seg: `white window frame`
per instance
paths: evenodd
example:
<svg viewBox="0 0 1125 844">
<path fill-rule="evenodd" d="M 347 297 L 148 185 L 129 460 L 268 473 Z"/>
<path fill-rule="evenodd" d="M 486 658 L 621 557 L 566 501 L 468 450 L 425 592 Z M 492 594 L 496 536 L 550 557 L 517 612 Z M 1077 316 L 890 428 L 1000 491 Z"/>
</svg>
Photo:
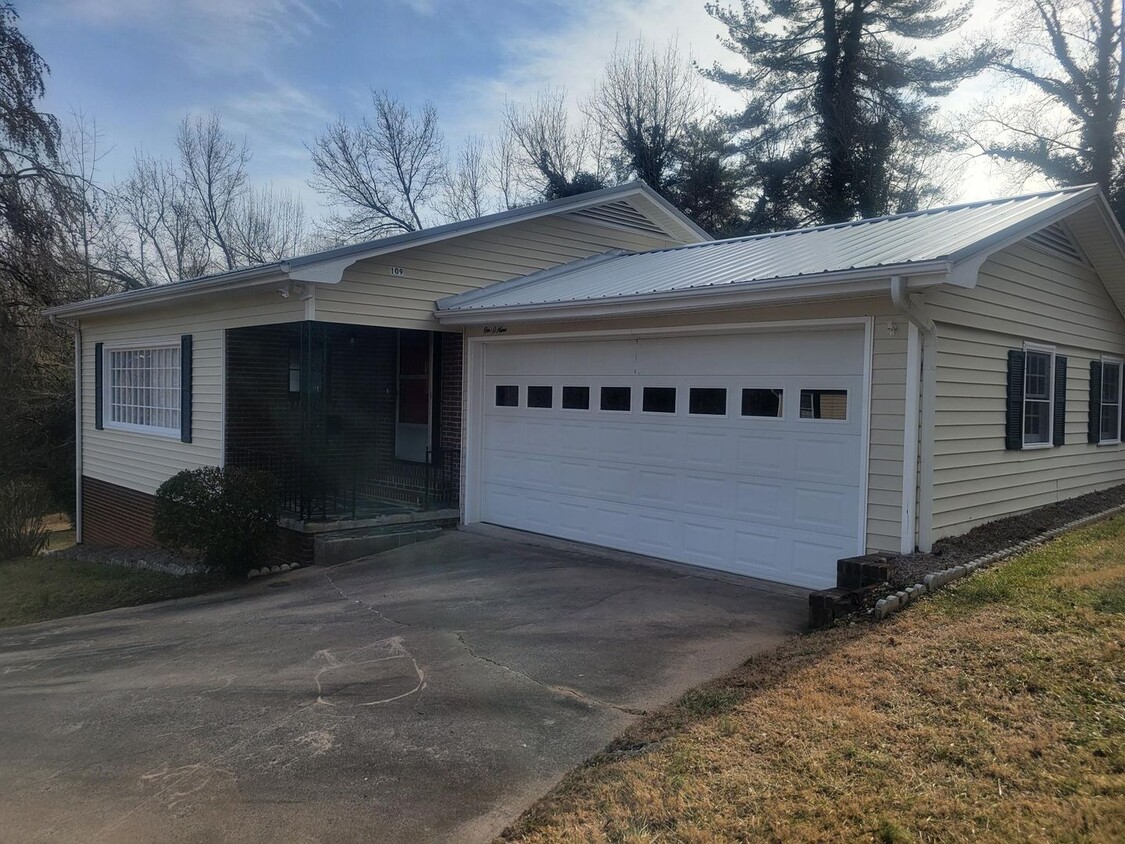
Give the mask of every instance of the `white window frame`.
<svg viewBox="0 0 1125 844">
<path fill-rule="evenodd" d="M 103 383 L 102 390 L 103 428 L 168 438 L 180 439 L 182 429 L 183 404 L 178 404 L 176 409 L 180 415 L 180 424 L 173 427 L 165 427 L 114 420 L 114 368 L 113 363 L 114 355 L 131 352 L 152 352 L 160 350 L 170 350 L 175 352 L 178 362 L 177 370 L 180 374 L 172 388 L 178 398 L 181 394 L 181 383 L 183 362 L 181 342 L 161 339 L 141 344 L 135 343 L 108 345 L 103 346 L 102 353 Z"/>
<path fill-rule="evenodd" d="M 1118 393 L 1118 400 L 1115 405 L 1117 409 L 1118 429 L 1118 436 L 1113 439 L 1103 439 L 1100 416 L 1098 422 L 1098 445 L 1117 445 L 1122 442 L 1121 433 L 1122 423 L 1121 408 L 1123 397 L 1123 372 L 1125 368 L 1122 359 L 1104 356 L 1101 358 L 1102 370 L 1102 384 L 1100 388 L 1103 392 L 1099 397 L 1098 405 L 1100 414 L 1102 409 L 1105 405 L 1104 398 L 1105 368 L 1107 364 L 1117 367 L 1118 377 L 1117 381 Z"/>
<path fill-rule="evenodd" d="M 1053 447 L 1053 442 L 1055 391 L 1055 369 L 1056 347 L 1052 345 L 1047 345 L 1024 341 L 1023 350 L 1025 354 L 1024 368 L 1023 400 L 1020 410 L 1021 445 L 1024 450 L 1047 449 Z M 1027 353 L 1049 354 L 1047 396 L 1048 411 L 1047 418 L 1047 439 L 1043 442 L 1027 442 L 1026 437 L 1027 380 L 1028 376 Z M 1042 399 L 1034 399 L 1031 401 L 1042 402 Z"/>
</svg>

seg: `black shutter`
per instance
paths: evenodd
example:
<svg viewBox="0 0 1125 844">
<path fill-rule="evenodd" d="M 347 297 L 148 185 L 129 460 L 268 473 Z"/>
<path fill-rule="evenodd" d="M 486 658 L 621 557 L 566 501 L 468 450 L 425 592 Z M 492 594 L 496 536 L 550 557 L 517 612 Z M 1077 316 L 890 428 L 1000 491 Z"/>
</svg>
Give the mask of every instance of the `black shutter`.
<svg viewBox="0 0 1125 844">
<path fill-rule="evenodd" d="M 1089 411 L 1088 428 L 1088 442 L 1092 444 L 1098 443 L 1100 438 L 1101 396 L 1102 366 L 1100 361 L 1091 361 L 1090 371 Z"/>
<path fill-rule="evenodd" d="M 1008 355 L 1007 409 L 1006 416 L 1005 447 L 1009 450 L 1021 450 L 1023 443 L 1023 412 L 1025 369 L 1025 353 L 1021 350 L 1009 350 Z"/>
<path fill-rule="evenodd" d="M 1067 357 L 1056 354 L 1055 362 L 1053 435 L 1052 441 L 1054 446 L 1063 446 L 1065 441 L 1066 401 L 1067 369 Z"/>
<path fill-rule="evenodd" d="M 95 407 L 95 428 L 101 431 L 104 427 L 104 398 L 103 375 L 103 344 L 99 342 L 94 345 Z"/>
<path fill-rule="evenodd" d="M 181 442 L 190 443 L 192 439 L 192 335 L 182 335 L 181 340 Z"/>
</svg>

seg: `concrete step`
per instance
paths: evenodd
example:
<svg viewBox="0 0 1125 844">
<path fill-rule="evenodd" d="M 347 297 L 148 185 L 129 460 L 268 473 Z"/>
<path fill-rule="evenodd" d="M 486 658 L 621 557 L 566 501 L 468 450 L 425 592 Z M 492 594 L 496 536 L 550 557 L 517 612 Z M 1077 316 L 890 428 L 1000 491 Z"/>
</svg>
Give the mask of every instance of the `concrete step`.
<svg viewBox="0 0 1125 844">
<path fill-rule="evenodd" d="M 313 559 L 314 565 L 332 565 L 386 552 L 407 545 L 436 538 L 443 533 L 443 528 L 437 526 L 404 524 L 319 535 L 315 538 Z"/>
</svg>

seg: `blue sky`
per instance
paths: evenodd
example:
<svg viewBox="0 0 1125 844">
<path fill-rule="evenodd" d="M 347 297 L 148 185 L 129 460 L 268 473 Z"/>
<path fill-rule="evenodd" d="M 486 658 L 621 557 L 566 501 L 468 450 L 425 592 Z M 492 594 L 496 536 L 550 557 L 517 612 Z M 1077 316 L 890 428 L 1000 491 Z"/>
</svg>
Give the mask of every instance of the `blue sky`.
<svg viewBox="0 0 1125 844">
<path fill-rule="evenodd" d="M 468 134 L 489 134 L 498 126 L 505 98 L 526 99 L 547 85 L 564 87 L 577 98 L 589 91 L 617 41 L 629 42 L 640 36 L 660 45 L 672 38 L 703 63 L 733 58 L 715 39 L 721 29 L 707 16 L 699 0 L 301 0 L 16 0 L 22 29 L 51 67 L 46 108 L 62 117 L 77 109 L 95 119 L 109 153 L 103 161 L 103 179 L 125 176 L 136 148 L 168 155 L 177 124 L 186 112 L 218 108 L 231 132 L 246 135 L 254 155 L 250 170 L 255 181 L 297 190 L 315 207 L 316 197 L 305 184 L 310 168 L 304 143 L 339 115 L 356 118 L 369 103 L 371 88 L 385 88 L 412 105 L 432 99 L 452 148 Z M 979 177 L 966 180 L 965 196 L 988 191 Z M 725 92 L 714 90 L 714 96 L 733 105 Z"/>
</svg>

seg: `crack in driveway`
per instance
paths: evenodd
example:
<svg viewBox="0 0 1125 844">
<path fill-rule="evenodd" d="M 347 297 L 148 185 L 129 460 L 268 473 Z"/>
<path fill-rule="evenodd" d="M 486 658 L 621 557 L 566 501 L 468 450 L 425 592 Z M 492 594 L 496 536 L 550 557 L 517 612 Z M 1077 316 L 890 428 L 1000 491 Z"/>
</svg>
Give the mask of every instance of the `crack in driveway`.
<svg viewBox="0 0 1125 844">
<path fill-rule="evenodd" d="M 386 622 L 396 625 L 406 627 L 411 627 L 411 624 L 390 617 L 381 612 L 378 608 L 373 605 L 352 596 L 343 591 L 331 576 L 327 569 L 322 573 L 329 583 L 342 599 L 355 604 L 373 613 Z"/>
<path fill-rule="evenodd" d="M 629 715 L 637 716 L 646 714 L 645 710 L 623 706 L 599 699 L 572 688 L 543 682 L 513 667 L 477 653 L 465 640 L 463 632 L 456 632 L 457 640 L 462 646 L 473 658 L 494 666 L 530 682 L 553 693 L 577 700 L 588 705 L 613 709 Z"/>
</svg>

